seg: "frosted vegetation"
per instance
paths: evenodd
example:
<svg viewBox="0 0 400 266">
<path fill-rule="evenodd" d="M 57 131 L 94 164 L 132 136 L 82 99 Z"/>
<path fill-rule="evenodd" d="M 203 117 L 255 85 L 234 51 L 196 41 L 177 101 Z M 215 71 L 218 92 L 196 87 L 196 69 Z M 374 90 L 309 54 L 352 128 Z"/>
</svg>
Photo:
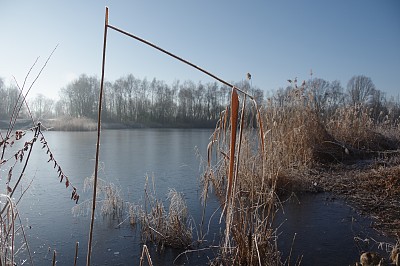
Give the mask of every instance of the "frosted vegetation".
<svg viewBox="0 0 400 266">
<path fill-rule="evenodd" d="M 141 127 L 145 126 L 154 127 L 166 126 L 183 127 L 213 127 L 218 119 L 220 114 L 230 102 L 230 88 L 214 82 L 204 84 L 200 82 L 196 84 L 192 81 L 175 81 L 171 85 L 156 79 L 150 80 L 136 78 L 131 74 L 112 81 L 105 82 L 104 100 L 102 120 L 111 125 L 131 127 Z M 87 122 L 97 118 L 97 111 L 100 80 L 96 77 L 83 74 L 60 89 L 60 99 L 55 101 L 40 94 L 28 100 L 30 110 L 35 120 L 41 120 L 58 118 L 58 121 L 48 121 L 47 125 L 63 130 L 94 130 L 96 123 Z M 340 108 L 357 104 L 363 104 L 373 110 L 371 117 L 376 120 L 382 120 L 389 116 L 392 120 L 400 115 L 400 98 L 386 97 L 385 93 L 377 88 L 369 77 L 361 76 L 354 76 L 347 84 L 346 89 L 337 81 L 330 82 L 319 78 L 310 79 L 304 82 L 303 93 L 312 94 L 314 107 L 326 118 Z M 272 99 L 281 104 L 290 92 L 293 84 L 287 83 L 287 88 L 279 88 L 273 93 L 265 94 L 264 90 L 251 86 L 248 80 L 235 84 L 253 96 L 259 105 L 263 104 L 268 100 Z M 12 112 L 20 91 L 13 84 L 7 85 L 0 78 L 0 96 L 2 100 L 0 107 L 0 120 L 7 120 Z M 24 105 L 18 118 L 25 118 L 29 117 L 28 111 Z M 90 119 L 83 122 L 79 123 L 83 118 Z M 0 127 L 7 127 L 3 122 Z M 87 128 L 81 127 L 88 124 Z"/>
</svg>

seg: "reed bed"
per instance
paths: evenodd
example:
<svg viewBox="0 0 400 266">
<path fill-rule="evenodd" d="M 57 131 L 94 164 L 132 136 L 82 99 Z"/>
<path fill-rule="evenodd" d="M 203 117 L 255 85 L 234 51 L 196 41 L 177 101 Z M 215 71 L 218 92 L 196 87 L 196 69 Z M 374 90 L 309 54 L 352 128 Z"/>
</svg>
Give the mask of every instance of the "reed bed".
<svg viewBox="0 0 400 266">
<path fill-rule="evenodd" d="M 96 196 L 101 215 L 113 219 L 122 219 L 126 212 L 128 203 L 125 202 L 120 192 L 120 188 L 113 183 L 100 178 L 99 177 L 98 184 L 98 188 L 96 192 Z M 91 200 L 87 200 L 77 205 L 72 208 L 72 214 L 75 216 L 84 216 L 90 213 Z M 93 190 L 93 183 L 94 177 L 93 176 L 85 178 L 84 183 L 84 192 L 88 192 Z"/>
<path fill-rule="evenodd" d="M 193 240 L 192 235 L 192 224 L 190 220 L 187 206 L 182 193 L 177 192 L 175 189 L 169 189 L 167 196 L 167 201 L 170 203 L 168 208 L 165 207 L 163 201 L 157 198 L 154 187 L 149 187 L 146 181 L 144 200 L 142 205 L 131 206 L 131 210 L 135 209 L 135 211 L 130 212 L 130 221 L 139 221 L 141 229 L 142 242 L 145 243 L 150 242 L 154 243 L 163 250 L 166 246 L 181 249 L 187 249 L 192 247 Z"/>
<path fill-rule="evenodd" d="M 345 106 L 338 108 L 325 124 L 326 128 L 335 137 L 336 141 L 343 143 L 361 152 L 365 155 L 376 152 L 397 149 L 400 143 L 400 126 L 397 119 L 390 118 L 389 115 L 383 115 L 382 111 L 377 118 L 373 118 L 374 109 L 366 107 L 361 104 L 351 106 Z"/>
<path fill-rule="evenodd" d="M 275 213 L 280 206 L 280 197 L 293 192 L 316 192 L 324 190 L 348 196 L 355 206 L 371 215 L 377 217 L 376 225 L 392 236 L 399 233 L 399 195 L 399 166 L 398 159 L 400 143 L 398 120 L 386 116 L 373 119 L 373 110 L 362 105 L 349 106 L 343 105 L 324 114 L 316 106 L 313 93 L 304 86 L 300 87 L 294 86 L 282 97 L 272 96 L 262 108 L 258 108 L 254 101 L 243 94 L 239 98 L 233 87 L 230 107 L 222 113 L 209 144 L 207 168 L 203 178 L 204 189 L 203 196 L 205 201 L 212 187 L 221 202 L 226 227 L 225 232 L 225 239 L 221 241 L 221 251 L 214 264 L 239 265 L 276 265 L 285 264 L 276 247 L 276 232 L 272 225 Z M 369 170 L 360 171 L 359 164 L 369 164 Z M 346 165 L 353 165 L 353 172 Z M 340 174 L 333 176 L 333 170 Z M 256 122 L 251 121 L 255 116 Z"/>
<path fill-rule="evenodd" d="M 92 119 L 84 117 L 77 118 L 75 117 L 61 117 L 63 118 L 55 119 L 51 119 L 46 121 L 46 126 L 50 128 L 48 129 L 59 131 L 95 131 L 97 127 L 96 121 Z"/>
<path fill-rule="evenodd" d="M 208 148 L 208 167 L 204 175 L 203 181 L 204 187 L 203 196 L 206 200 L 210 186 L 213 187 L 223 206 L 223 215 L 220 220 L 225 219 L 225 239 L 221 241 L 220 255 L 215 259 L 214 264 L 233 265 L 280 265 L 280 257 L 276 244 L 276 235 L 272 224 L 278 202 L 276 192 L 277 177 L 280 173 L 279 165 L 272 165 L 272 168 L 268 168 L 268 158 L 264 152 L 264 135 L 262 127 L 252 131 L 243 129 L 251 124 L 248 116 L 245 112 L 246 108 L 246 96 L 242 96 L 242 104 L 239 111 L 239 97 L 233 88 L 230 109 L 223 112 Z M 261 123 L 260 114 L 256 108 L 259 125 Z M 250 99 L 249 104 L 256 104 Z"/>
<path fill-rule="evenodd" d="M 165 206 L 163 201 L 157 197 L 154 184 L 150 187 L 146 176 L 145 192 L 143 201 L 136 203 L 125 201 L 121 193 L 121 189 L 113 183 L 98 177 L 96 196 L 97 207 L 100 211 L 97 215 L 117 221 L 119 226 L 127 221 L 134 227 L 139 226 L 143 244 L 150 243 L 154 243 L 163 250 L 166 246 L 181 249 L 191 248 L 193 243 L 192 234 L 192 224 L 189 218 L 188 208 L 184 199 L 184 195 L 178 192 L 174 189 L 169 189 L 167 196 L 168 207 Z M 71 212 L 76 216 L 87 216 L 91 210 L 92 201 L 89 199 L 73 207 Z M 84 184 L 84 191 L 90 193 L 93 189 L 94 176 L 86 178 Z"/>
</svg>

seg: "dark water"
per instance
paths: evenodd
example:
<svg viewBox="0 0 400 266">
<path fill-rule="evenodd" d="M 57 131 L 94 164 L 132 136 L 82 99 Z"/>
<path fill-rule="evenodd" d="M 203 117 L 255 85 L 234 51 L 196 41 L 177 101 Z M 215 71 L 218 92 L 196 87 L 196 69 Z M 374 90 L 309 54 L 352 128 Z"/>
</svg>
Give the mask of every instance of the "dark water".
<svg viewBox="0 0 400 266">
<path fill-rule="evenodd" d="M 389 243 L 394 244 L 393 240 L 387 238 L 379 234 L 371 228 L 371 220 L 358 214 L 342 200 L 333 197 L 327 193 L 299 195 L 298 197 L 293 197 L 283 204 L 283 209 L 277 214 L 276 225 L 281 224 L 278 230 L 279 234 L 279 247 L 283 254 L 283 258 L 289 260 L 292 265 L 301 258 L 301 265 L 354 265 L 359 259 L 361 252 L 372 251 L 385 255 L 385 243 Z"/>
<path fill-rule="evenodd" d="M 103 166 L 99 177 L 117 185 L 125 201 L 138 202 L 144 195 L 145 175 L 154 176 L 156 190 L 158 198 L 165 200 L 168 188 L 174 188 L 179 192 L 183 192 L 195 227 L 193 235 L 196 240 L 201 217 L 199 178 L 201 174 L 200 161 L 195 152 L 195 146 L 201 155 L 205 156 L 211 130 L 149 129 L 135 130 L 106 130 L 102 132 L 101 153 L 100 160 Z M 85 265 L 90 218 L 86 216 L 75 217 L 71 212 L 74 202 L 70 200 L 71 191 L 60 183 L 52 163 L 47 163 L 48 156 L 40 145 L 36 145 L 25 177 L 18 195 L 33 178 L 31 186 L 17 207 L 21 217 L 33 255 L 35 265 L 51 265 L 53 249 L 57 251 L 57 265 L 72 265 L 75 251 L 75 243 L 79 242 L 78 265 Z M 297 233 L 293 248 L 291 265 L 298 256 L 303 255 L 302 265 L 347 265 L 357 260 L 359 250 L 354 240 L 355 236 L 368 237 L 372 235 L 377 238 L 365 225 L 369 221 L 364 221 L 340 201 L 326 201 L 326 194 L 319 195 L 300 198 L 301 205 L 294 201 L 285 205 L 285 214 L 279 214 L 279 223 L 285 221 L 279 229 L 279 246 L 283 254 L 283 258 L 287 258 L 292 243 L 293 235 Z M 92 195 L 83 192 L 83 180 L 93 174 L 96 137 L 96 132 L 43 132 L 55 158 L 65 173 L 81 195 L 80 202 L 90 199 Z M 126 222 L 117 228 L 118 221 L 103 218 L 99 213 L 95 221 L 93 242 L 92 265 L 138 265 L 141 252 L 141 245 L 139 233 Z M 206 222 L 212 216 L 207 244 L 219 245 L 219 212 L 215 216 L 211 215 L 218 207 L 217 200 L 211 196 L 206 213 Z M 211 250 L 191 253 L 179 258 L 174 265 L 205 265 L 213 255 Z M 150 245 L 151 256 L 154 265 L 170 265 L 181 251 L 168 249 L 161 253 Z M 25 250 L 19 254 L 18 258 L 28 258 Z M 2 172 L 0 177 L 3 183 L 7 173 Z"/>
</svg>

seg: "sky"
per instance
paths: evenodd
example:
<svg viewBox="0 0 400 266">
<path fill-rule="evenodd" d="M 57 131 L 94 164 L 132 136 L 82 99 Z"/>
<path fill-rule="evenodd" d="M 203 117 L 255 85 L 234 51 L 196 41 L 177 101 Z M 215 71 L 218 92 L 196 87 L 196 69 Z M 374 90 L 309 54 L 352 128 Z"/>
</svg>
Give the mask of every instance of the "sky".
<svg viewBox="0 0 400 266">
<path fill-rule="evenodd" d="M 39 58 L 30 75 L 25 86 L 30 85 L 55 47 L 57 48 L 30 92 L 31 98 L 40 92 L 49 98 L 58 99 L 60 89 L 83 74 L 101 76 L 105 7 L 109 6 L 109 24 L 145 39 L 205 69 L 228 82 L 238 82 L 244 80 L 248 71 L 252 76 L 252 84 L 268 93 L 288 84 L 287 79 L 309 80 L 311 69 L 314 78 L 322 78 L 328 81 L 339 80 L 344 88 L 353 75 L 364 75 L 371 78 L 377 88 L 390 96 L 398 96 L 400 92 L 400 0 L 349 0 L 326 1 L 314 0 L 292 1 L 270 1 L 208 0 L 130 1 L 80 0 L 58 1 L 50 0 L 24 1 L 0 0 L 0 75 L 8 85 L 13 83 L 15 78 L 20 86 L 37 58 Z M 138 78 L 151 80 L 155 77 L 170 84 L 176 80 L 208 83 L 214 79 L 190 67 L 135 40 L 108 29 L 105 75 L 106 80 L 113 81 L 130 73 Z"/>
</svg>

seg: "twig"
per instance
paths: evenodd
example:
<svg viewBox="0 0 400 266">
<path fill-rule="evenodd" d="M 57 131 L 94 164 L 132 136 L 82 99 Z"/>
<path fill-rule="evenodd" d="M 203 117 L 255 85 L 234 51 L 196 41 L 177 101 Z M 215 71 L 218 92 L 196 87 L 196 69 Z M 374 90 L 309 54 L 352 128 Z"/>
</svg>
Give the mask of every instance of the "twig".
<svg viewBox="0 0 400 266">
<path fill-rule="evenodd" d="M 22 222 L 21 218 L 17 209 L 16 208 L 16 212 L 20 222 L 21 226 L 21 228 L 23 236 L 27 249 L 30 260 L 32 266 L 34 265 L 32 256 L 30 250 L 28 242 L 26 236 L 24 228 L 22 224 Z"/>
<path fill-rule="evenodd" d="M 155 229 L 148 225 L 149 228 L 158 234 L 163 238 L 165 238 L 165 236 L 161 233 Z"/>
<path fill-rule="evenodd" d="M 190 250 L 186 250 L 183 252 L 182 252 L 174 259 L 173 264 L 175 264 L 176 260 L 183 255 L 188 254 L 186 253 L 190 253 L 202 251 L 209 250 L 213 248 L 221 248 L 218 246 L 209 246 L 211 247 L 207 247 L 198 249 Z"/>
<path fill-rule="evenodd" d="M 293 248 L 295 240 L 297 233 L 295 233 L 293 238 L 289 254 L 288 261 L 288 266 L 290 265 L 290 261 Z"/>
<path fill-rule="evenodd" d="M 77 262 L 78 254 L 79 242 L 76 242 L 75 249 L 74 264 L 74 266 L 76 266 Z"/>
<path fill-rule="evenodd" d="M 55 266 L 56 264 L 56 250 L 53 251 L 52 265 Z"/>
<path fill-rule="evenodd" d="M 262 264 L 261 265 L 261 260 L 259 251 L 257 241 L 257 234 L 254 235 L 254 240 L 257 253 L 259 264 L 261 266 Z"/>
<path fill-rule="evenodd" d="M 148 263 L 151 266 L 153 266 L 152 262 L 148 249 L 146 245 L 143 245 L 142 254 L 140 258 L 140 266 L 142 266 L 143 265 L 144 255 L 146 255 Z"/>
</svg>

